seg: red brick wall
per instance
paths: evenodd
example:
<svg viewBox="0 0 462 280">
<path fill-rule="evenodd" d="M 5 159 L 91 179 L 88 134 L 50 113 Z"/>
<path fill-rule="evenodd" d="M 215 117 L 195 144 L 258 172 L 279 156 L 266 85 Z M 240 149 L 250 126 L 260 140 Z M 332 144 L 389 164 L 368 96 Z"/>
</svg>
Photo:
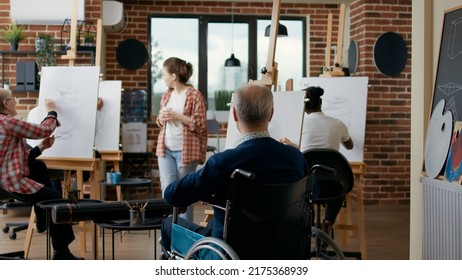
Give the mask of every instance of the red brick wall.
<svg viewBox="0 0 462 280">
<path fill-rule="evenodd" d="M 410 134 L 411 90 L 411 27 L 412 5 L 411 0 L 360 0 L 353 3 L 351 7 L 351 39 L 357 40 L 359 48 L 359 61 L 356 76 L 368 76 L 370 85 L 368 93 L 364 159 L 367 166 L 363 182 L 363 194 L 366 204 L 409 204 L 410 190 Z M 390 31 L 400 34 L 406 42 L 409 54 L 406 66 L 400 75 L 396 77 L 389 77 L 379 72 L 376 68 L 373 61 L 373 49 L 376 39 L 382 34 Z"/>
<path fill-rule="evenodd" d="M 396 204 L 409 202 L 410 136 L 410 58 L 404 72 L 398 77 L 388 77 L 376 71 L 372 58 L 372 49 L 376 38 L 383 32 L 394 31 L 404 36 L 410 52 L 411 40 L 411 0 L 358 0 L 352 4 L 351 19 L 351 36 L 358 41 L 360 49 L 359 54 L 360 61 L 356 75 L 369 77 L 371 86 L 368 95 L 365 152 L 366 174 L 363 180 L 364 186 L 363 191 L 366 204 Z M 148 77 L 147 65 L 135 71 L 128 71 L 119 66 L 116 60 L 116 49 L 119 43 L 128 38 L 135 38 L 148 45 L 147 27 L 149 13 L 193 13 L 224 14 L 271 15 L 272 3 L 250 2 L 236 2 L 233 9 L 231 2 L 205 1 L 164 1 L 124 0 L 124 9 L 128 14 L 127 26 L 121 33 L 108 35 L 106 54 L 106 80 L 121 80 L 124 89 L 147 89 Z M 336 27 L 338 23 L 339 4 L 322 4 L 288 3 L 282 2 L 280 15 L 310 16 L 310 61 L 309 76 L 315 76 L 324 64 L 324 52 L 327 30 L 327 14 L 332 12 L 334 19 L 333 42 L 336 42 Z M 34 50 L 34 40 L 36 33 L 48 30 L 56 34 L 56 38 L 60 38 L 59 31 L 61 26 L 26 26 L 30 35 L 27 41 L 21 43 L 20 49 Z M 20 100 L 19 109 L 26 112 L 36 105 L 37 93 L 14 93 Z M 96 21 L 100 16 L 101 0 L 86 0 L 86 19 Z M 9 0 L 0 0 L 0 29 L 9 23 Z M 5 74 L 14 86 L 15 64 L 18 57 L 6 59 Z M 155 139 L 158 131 L 154 124 L 149 124 L 148 139 Z M 0 44 L 1 49 L 10 48 L 3 40 Z M 157 160 L 152 163 L 157 166 Z"/>
<path fill-rule="evenodd" d="M 35 37 L 40 33 L 50 33 L 55 38 L 57 47 L 60 43 L 61 33 L 61 25 L 25 25 L 26 35 L 26 39 L 20 42 L 19 46 L 19 50 L 24 51 L 35 51 Z M 4 63 L 5 70 L 4 75 L 5 79 L 9 81 L 14 90 L 16 83 L 16 61 L 33 61 L 36 56 L 27 54 L 16 55 L 4 54 L 5 64 Z M 28 111 L 37 105 L 38 96 L 38 92 L 15 92 L 14 95 L 19 99 L 18 110 L 18 115 L 23 118 L 26 116 Z M 101 10 L 102 0 L 86 0 L 85 16 L 87 21 L 92 21 L 96 24 L 96 20 L 101 17 Z M 10 0 L 0 0 L 0 29 L 3 29 L 11 23 L 9 9 L 10 11 Z M 76 65 L 88 65 L 90 61 L 90 55 L 85 55 L 76 59 Z M 9 50 L 10 48 L 9 44 L 3 40 L 0 40 L 0 49 L 5 50 Z M 61 60 L 57 55 L 57 65 L 69 65 L 69 60 Z"/>
</svg>

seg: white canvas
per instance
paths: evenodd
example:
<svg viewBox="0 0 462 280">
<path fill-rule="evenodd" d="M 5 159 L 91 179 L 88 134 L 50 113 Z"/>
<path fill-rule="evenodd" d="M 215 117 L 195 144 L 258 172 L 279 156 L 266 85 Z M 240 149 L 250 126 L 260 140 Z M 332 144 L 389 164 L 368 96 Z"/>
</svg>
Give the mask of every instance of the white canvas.
<svg viewBox="0 0 462 280">
<path fill-rule="evenodd" d="M 43 67 L 41 71 L 41 76 L 38 106 L 28 118 L 31 122 L 40 123 L 47 114 L 44 104 L 44 99 L 53 99 L 56 103 L 58 116 L 61 126 L 56 129 L 54 133 L 56 140 L 53 146 L 43 152 L 43 156 L 63 158 L 93 158 L 93 151 L 95 135 L 96 112 L 99 83 L 99 67 L 89 66 L 72 67 L 60 66 L 54 66 L 52 67 Z M 40 140 L 27 142 L 32 146 L 37 145 Z"/>
<path fill-rule="evenodd" d="M 300 145 L 302 127 L 304 110 L 304 97 L 305 93 L 302 91 L 295 91 L 291 92 L 273 92 L 274 102 L 274 112 L 273 117 L 269 125 L 269 130 L 271 137 L 279 141 L 281 138 L 286 137 L 293 140 L 295 144 Z M 225 149 L 235 148 L 241 136 L 238 130 L 230 110 L 229 116 L 227 134 L 226 138 Z"/>
<path fill-rule="evenodd" d="M 98 151 L 115 151 L 119 150 L 120 138 L 120 123 L 121 101 L 121 97 L 122 81 L 101 81 L 99 85 L 99 95 L 103 100 L 103 106 L 101 110 L 97 112 L 95 139 L 95 146 Z"/>
<path fill-rule="evenodd" d="M 312 86 L 318 86 L 324 88 L 324 94 L 322 97 L 322 111 L 327 115 L 339 119 L 344 122 L 348 129 L 354 144 L 353 150 L 346 150 L 341 144 L 340 151 L 350 162 L 362 162 L 363 158 L 366 114 L 367 106 L 367 95 L 368 77 L 307 77 L 302 79 L 302 88 L 306 88 Z"/>
</svg>

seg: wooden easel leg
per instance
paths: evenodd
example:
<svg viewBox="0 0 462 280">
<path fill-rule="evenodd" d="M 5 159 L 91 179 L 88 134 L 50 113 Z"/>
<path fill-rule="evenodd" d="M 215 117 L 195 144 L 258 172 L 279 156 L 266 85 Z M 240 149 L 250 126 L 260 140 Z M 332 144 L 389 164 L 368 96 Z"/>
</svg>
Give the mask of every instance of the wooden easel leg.
<svg viewBox="0 0 462 280">
<path fill-rule="evenodd" d="M 350 206 L 349 201 L 351 201 L 349 193 L 345 197 L 347 205 L 344 209 L 342 206 L 342 208 L 337 219 L 338 220 L 337 224 L 346 225 L 350 225 L 351 223 L 347 218 Z M 346 231 L 342 229 L 342 230 L 335 231 L 335 236 L 338 241 L 338 242 L 341 247 L 345 247 L 347 244 L 347 236 Z"/>
<path fill-rule="evenodd" d="M 66 187 L 71 185 L 72 184 L 71 175 L 71 170 L 65 170 L 64 172 L 64 176 L 62 190 L 63 198 L 66 198 L 67 196 Z"/>
<path fill-rule="evenodd" d="M 347 236 L 352 235 L 354 231 L 358 232 L 359 245 L 361 254 L 361 259 L 367 259 L 366 244 L 365 221 L 364 213 L 364 209 L 362 197 L 361 179 L 359 175 L 355 175 L 355 186 L 357 194 L 357 223 L 353 223 L 352 210 L 352 200 L 350 194 L 347 194 L 346 198 L 347 206 L 346 208 L 342 209 L 337 219 L 338 221 L 334 225 L 336 236 L 336 242 L 338 239 L 338 244 L 342 247 L 347 246 Z"/>
<path fill-rule="evenodd" d="M 23 250 L 24 250 L 24 255 L 25 259 L 28 259 L 29 251 L 30 251 L 31 243 L 33 235 L 33 231 L 35 230 L 35 221 L 36 215 L 34 210 L 32 207 L 29 220 L 28 227 L 26 234 Z"/>
<path fill-rule="evenodd" d="M 83 221 L 81 222 L 79 222 L 80 238 L 80 246 L 81 254 L 85 254 L 86 252 L 86 239 L 85 222 Z"/>
<path fill-rule="evenodd" d="M 349 224 L 353 224 L 353 214 L 352 201 L 350 193 L 348 193 L 346 197 L 346 206 L 347 204 L 346 211 L 346 215 L 347 223 Z M 349 237 L 353 237 L 354 234 L 352 229 L 347 232 L 348 236 Z"/>
<path fill-rule="evenodd" d="M 116 186 L 116 191 L 117 201 L 122 201 L 122 197 L 121 186 L 119 185 Z"/>
<path fill-rule="evenodd" d="M 359 225 L 359 237 L 361 256 L 363 260 L 367 260 L 366 240 L 365 223 L 364 208 L 362 196 L 362 191 L 361 176 L 357 175 L 355 179 L 356 184 L 357 196 L 357 206 Z"/>
</svg>

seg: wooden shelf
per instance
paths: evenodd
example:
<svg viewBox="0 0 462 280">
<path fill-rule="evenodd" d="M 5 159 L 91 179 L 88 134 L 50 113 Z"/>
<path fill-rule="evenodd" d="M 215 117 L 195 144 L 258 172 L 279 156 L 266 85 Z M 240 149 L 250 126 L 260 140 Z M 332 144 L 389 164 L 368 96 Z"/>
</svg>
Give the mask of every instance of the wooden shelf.
<svg viewBox="0 0 462 280">
<path fill-rule="evenodd" d="M 2 88 L 4 85 L 4 79 L 5 79 L 4 75 L 5 69 L 4 70 L 5 60 L 5 55 L 15 56 L 28 55 L 36 55 L 36 51 L 34 50 L 28 50 L 24 51 L 18 50 L 17 51 L 11 50 L 0 50 L 2 62 L 2 78 L 1 82 Z M 90 49 L 86 50 L 77 50 L 76 54 L 81 55 L 90 55 L 90 64 L 93 65 L 95 64 L 95 51 L 94 47 L 84 47 Z M 58 55 L 63 55 L 67 54 L 67 51 L 61 50 L 57 51 L 54 52 Z M 38 92 L 38 90 L 19 90 L 15 92 Z M 12 91 L 14 92 L 15 91 L 12 87 Z"/>
</svg>

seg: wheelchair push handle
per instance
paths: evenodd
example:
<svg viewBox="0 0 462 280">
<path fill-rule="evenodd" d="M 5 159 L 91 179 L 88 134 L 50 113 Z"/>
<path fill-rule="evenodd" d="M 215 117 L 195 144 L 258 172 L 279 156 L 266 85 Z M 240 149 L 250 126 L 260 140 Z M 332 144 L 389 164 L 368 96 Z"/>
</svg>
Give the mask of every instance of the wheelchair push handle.
<svg viewBox="0 0 462 280">
<path fill-rule="evenodd" d="M 323 171 L 327 173 L 329 175 L 335 176 L 337 174 L 337 170 L 328 166 L 320 164 L 316 164 L 312 166 L 311 169 L 310 169 L 313 174 L 318 171 Z"/>
<path fill-rule="evenodd" d="M 241 169 L 235 169 L 231 176 L 232 179 L 238 177 L 242 177 L 249 180 L 253 180 L 257 177 L 256 176 L 254 173 Z"/>
</svg>

